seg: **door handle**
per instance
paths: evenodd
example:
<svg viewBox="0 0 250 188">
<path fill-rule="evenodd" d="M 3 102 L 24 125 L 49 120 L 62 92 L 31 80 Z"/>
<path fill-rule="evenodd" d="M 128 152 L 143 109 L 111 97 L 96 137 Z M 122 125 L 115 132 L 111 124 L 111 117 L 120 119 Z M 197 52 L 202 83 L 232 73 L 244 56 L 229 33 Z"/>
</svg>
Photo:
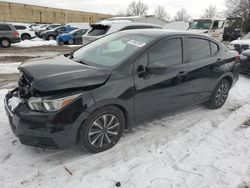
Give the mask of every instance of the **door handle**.
<svg viewBox="0 0 250 188">
<path fill-rule="evenodd" d="M 184 71 L 182 71 L 178 73 L 177 76 L 179 78 L 187 76 L 188 72 Z"/>
<path fill-rule="evenodd" d="M 221 62 L 221 59 L 219 57 L 216 62 Z"/>
</svg>

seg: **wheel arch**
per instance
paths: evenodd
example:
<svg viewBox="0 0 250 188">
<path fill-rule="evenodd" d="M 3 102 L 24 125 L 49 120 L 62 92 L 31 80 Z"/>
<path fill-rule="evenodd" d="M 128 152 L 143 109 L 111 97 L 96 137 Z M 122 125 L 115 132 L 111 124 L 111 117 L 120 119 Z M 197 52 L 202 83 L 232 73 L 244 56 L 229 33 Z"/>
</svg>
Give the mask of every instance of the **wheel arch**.
<svg viewBox="0 0 250 188">
<path fill-rule="evenodd" d="M 221 79 L 227 79 L 225 80 L 229 81 L 230 85 L 230 89 L 233 85 L 233 78 L 232 77 L 227 75 L 228 76 L 226 76 Z"/>
<path fill-rule="evenodd" d="M 28 33 L 22 33 L 21 36 L 22 38 L 24 35 L 28 35 L 30 37 L 32 36 Z"/>
<path fill-rule="evenodd" d="M 215 89 L 216 87 L 220 81 L 224 79 L 228 80 L 230 84 L 230 88 L 234 85 L 235 81 L 233 73 L 229 72 L 227 73 L 222 75 L 217 81 L 214 87 Z"/>
</svg>

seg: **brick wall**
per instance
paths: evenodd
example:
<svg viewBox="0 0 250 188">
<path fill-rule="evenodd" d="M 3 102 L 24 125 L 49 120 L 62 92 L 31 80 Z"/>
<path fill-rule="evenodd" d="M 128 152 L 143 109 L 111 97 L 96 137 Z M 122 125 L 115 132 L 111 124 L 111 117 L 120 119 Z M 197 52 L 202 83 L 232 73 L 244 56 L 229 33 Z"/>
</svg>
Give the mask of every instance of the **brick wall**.
<svg viewBox="0 0 250 188">
<path fill-rule="evenodd" d="M 16 3 L 0 2 L 0 21 L 9 22 L 15 22 L 36 23 L 60 23 L 62 24 L 70 22 L 87 22 L 94 23 L 98 20 L 104 19 L 112 16 L 113 15 L 94 13 L 77 11 L 62 9 L 51 8 L 31 5 L 22 4 Z"/>
</svg>

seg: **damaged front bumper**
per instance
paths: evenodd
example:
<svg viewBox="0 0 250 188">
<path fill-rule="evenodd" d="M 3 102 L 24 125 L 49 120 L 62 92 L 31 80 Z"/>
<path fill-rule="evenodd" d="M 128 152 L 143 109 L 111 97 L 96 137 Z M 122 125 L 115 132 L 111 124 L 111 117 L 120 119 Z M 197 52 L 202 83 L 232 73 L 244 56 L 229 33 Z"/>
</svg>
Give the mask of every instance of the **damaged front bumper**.
<svg viewBox="0 0 250 188">
<path fill-rule="evenodd" d="M 9 101 L 14 97 L 18 97 L 18 91 L 20 90 L 16 89 L 11 91 L 6 95 L 4 100 L 5 108 L 6 113 L 8 117 L 10 126 L 13 132 L 19 139 L 21 143 L 25 145 L 41 147 L 46 148 L 66 148 L 77 144 L 77 137 L 78 131 L 80 127 L 83 123 L 87 116 L 86 105 L 83 104 L 82 99 L 77 100 L 66 108 L 60 111 L 51 113 L 39 112 L 34 111 L 30 110 L 27 104 L 24 100 L 19 100 L 21 101 L 14 109 L 10 106 Z"/>
</svg>

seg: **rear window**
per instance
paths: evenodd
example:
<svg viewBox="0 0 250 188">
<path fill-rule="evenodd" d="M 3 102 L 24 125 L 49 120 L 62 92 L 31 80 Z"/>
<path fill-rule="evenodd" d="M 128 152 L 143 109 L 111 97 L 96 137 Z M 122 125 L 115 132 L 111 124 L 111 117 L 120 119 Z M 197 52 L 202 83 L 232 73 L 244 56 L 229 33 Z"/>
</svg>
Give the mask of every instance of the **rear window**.
<svg viewBox="0 0 250 188">
<path fill-rule="evenodd" d="M 27 28 L 25 26 L 15 25 L 14 26 L 16 30 L 25 30 Z"/>
<path fill-rule="evenodd" d="M 108 31 L 110 27 L 109 26 L 101 25 L 95 25 L 91 27 L 93 28 L 89 31 L 88 35 L 91 36 L 98 36 L 105 35 Z"/>
<path fill-rule="evenodd" d="M 133 26 L 128 26 L 122 29 L 121 31 L 127 30 L 138 29 L 154 29 L 152 28 L 156 29 L 160 29 L 160 27 L 155 26 L 151 26 L 147 25 L 149 26 L 145 25 L 140 25 L 136 26 L 137 25 Z"/>
<path fill-rule="evenodd" d="M 191 58 L 191 60 L 196 61 L 194 60 L 199 60 L 210 57 L 210 46 L 209 41 L 205 39 L 195 38 L 190 38 L 188 39 L 190 52 Z"/>
<path fill-rule="evenodd" d="M 9 25 L 4 24 L 0 24 L 0 31 L 11 31 L 12 30 Z"/>
</svg>

